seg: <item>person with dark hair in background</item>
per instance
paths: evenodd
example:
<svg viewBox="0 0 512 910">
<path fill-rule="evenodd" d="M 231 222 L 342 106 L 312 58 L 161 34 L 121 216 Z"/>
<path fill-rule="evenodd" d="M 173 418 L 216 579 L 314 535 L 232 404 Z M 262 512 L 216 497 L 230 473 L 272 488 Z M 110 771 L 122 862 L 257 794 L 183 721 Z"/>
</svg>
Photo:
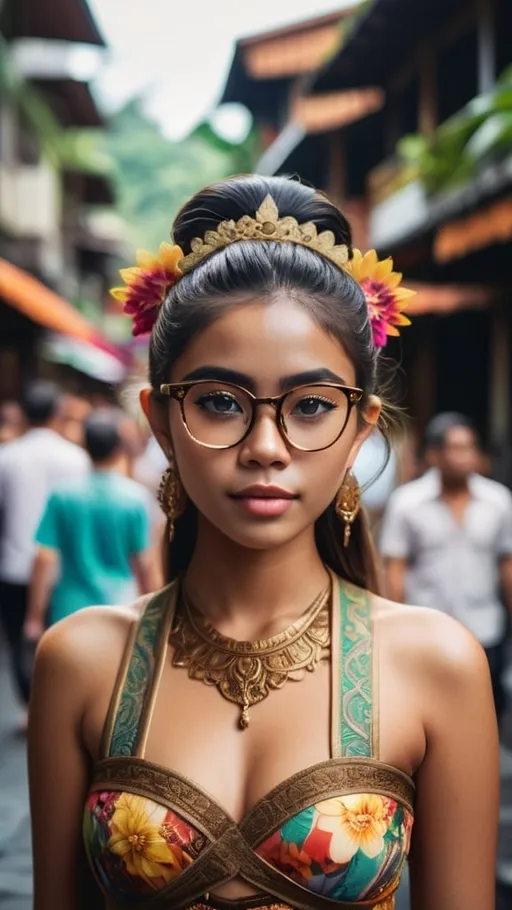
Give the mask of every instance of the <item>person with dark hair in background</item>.
<svg viewBox="0 0 512 910">
<path fill-rule="evenodd" d="M 128 287 L 116 290 L 139 333 L 150 330 L 150 387 L 142 392 L 140 401 L 168 462 L 158 496 L 167 516 L 169 584 L 146 601 L 121 611 L 101 607 L 77 612 L 46 632 L 37 653 L 29 726 L 29 754 L 36 910 L 70 910 L 82 906 L 197 908 L 330 910 L 334 907 L 391 910 L 405 861 L 410 854 L 413 904 L 422 910 L 491 910 L 493 904 L 499 780 L 498 741 L 487 662 L 480 646 L 462 626 L 437 611 L 413 609 L 380 598 L 373 550 L 352 468 L 361 443 L 381 420 L 378 377 L 379 355 L 387 336 L 409 321 L 401 314 L 407 295 L 390 263 L 352 249 L 349 225 L 338 209 L 322 194 L 293 180 L 255 176 L 234 177 L 197 193 L 178 214 L 173 228 L 175 247 L 163 243 L 157 257 L 141 252 L 137 267 L 122 272 Z M 97 886 L 95 897 L 86 893 L 80 838 Z"/>
<path fill-rule="evenodd" d="M 61 437 L 55 428 L 58 423 L 61 392 L 55 384 L 40 380 L 29 385 L 23 397 L 22 408 L 29 429 L 24 435 L 7 443 L 0 448 L 0 619 L 11 658 L 16 683 L 23 703 L 28 704 L 30 679 L 23 647 L 22 631 L 26 615 L 28 588 L 35 553 L 34 534 L 49 496 L 56 485 L 67 478 L 81 476 L 89 470 L 89 461 L 84 451 Z"/>
<path fill-rule="evenodd" d="M 121 434 L 122 415 L 110 408 L 90 414 L 84 421 L 84 443 L 93 468 L 86 477 L 59 487 L 50 496 L 36 534 L 37 552 L 33 568 L 25 633 L 26 639 L 37 640 L 43 633 L 45 624 L 50 625 L 84 607 L 103 604 L 127 604 L 137 596 L 153 589 L 152 560 L 148 551 L 150 544 L 150 504 L 147 492 L 141 485 L 122 474 L 123 458 L 123 442 Z"/>
<path fill-rule="evenodd" d="M 421 478 L 398 489 L 389 500 L 379 547 L 386 563 L 387 593 L 392 599 L 434 608 L 455 617 L 473 633 L 485 649 L 490 669 L 497 716 L 500 720 L 505 706 L 505 694 L 503 686 L 504 646 L 507 628 L 507 610 L 512 615 L 512 494 L 507 488 L 478 474 L 481 458 L 477 434 L 470 420 L 459 413 L 444 413 L 435 417 L 426 429 L 426 458 L 430 468 Z"/>
<path fill-rule="evenodd" d="M 4 401 L 0 406 L 0 446 L 21 436 L 25 429 L 25 424 L 23 412 L 18 402 L 14 401 Z"/>
</svg>

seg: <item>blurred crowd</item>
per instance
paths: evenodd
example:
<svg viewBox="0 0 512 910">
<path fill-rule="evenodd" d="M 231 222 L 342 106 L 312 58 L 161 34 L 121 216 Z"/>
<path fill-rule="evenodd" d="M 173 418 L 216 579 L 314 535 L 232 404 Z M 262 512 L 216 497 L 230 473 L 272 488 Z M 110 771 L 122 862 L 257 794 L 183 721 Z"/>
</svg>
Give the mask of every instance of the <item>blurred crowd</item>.
<svg viewBox="0 0 512 910">
<path fill-rule="evenodd" d="M 28 387 L 21 402 L 5 402 L 0 409 L 0 621 L 20 700 L 25 707 L 28 703 L 34 649 L 45 628 L 72 612 L 91 605 L 124 604 L 163 585 L 160 552 L 164 522 L 155 494 L 166 462 L 145 423 L 130 415 L 130 408 L 121 409 L 100 398 L 90 399 L 65 393 L 49 381 L 36 381 Z M 26 724 L 26 711 L 19 722 Z"/>
</svg>

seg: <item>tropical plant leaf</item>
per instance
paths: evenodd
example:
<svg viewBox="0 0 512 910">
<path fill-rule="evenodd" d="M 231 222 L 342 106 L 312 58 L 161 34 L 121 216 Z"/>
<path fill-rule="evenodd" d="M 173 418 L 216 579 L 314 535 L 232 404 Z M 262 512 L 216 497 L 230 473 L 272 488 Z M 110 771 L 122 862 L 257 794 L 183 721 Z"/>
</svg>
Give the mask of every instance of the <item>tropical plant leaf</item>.
<svg viewBox="0 0 512 910">
<path fill-rule="evenodd" d="M 512 147 L 512 111 L 506 111 L 498 112 L 487 118 L 469 140 L 465 150 L 467 155 L 471 157 L 474 161 L 479 161 L 486 157 L 491 153 L 503 148 Z"/>
<path fill-rule="evenodd" d="M 512 149 L 512 65 L 501 74 L 500 79 L 492 91 L 474 98 L 459 112 L 439 126 L 432 138 L 418 135 L 404 137 L 397 145 L 398 154 L 406 164 L 415 166 L 417 175 L 429 194 L 449 189 L 471 178 L 479 166 L 494 155 L 501 155 Z"/>
</svg>

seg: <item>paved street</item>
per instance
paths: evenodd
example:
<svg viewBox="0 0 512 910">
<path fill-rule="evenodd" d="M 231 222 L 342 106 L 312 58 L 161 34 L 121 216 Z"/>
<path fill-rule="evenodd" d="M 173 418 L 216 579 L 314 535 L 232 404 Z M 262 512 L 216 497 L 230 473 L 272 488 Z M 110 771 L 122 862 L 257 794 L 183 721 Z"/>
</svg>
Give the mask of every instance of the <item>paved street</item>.
<svg viewBox="0 0 512 910">
<path fill-rule="evenodd" d="M 30 835 L 25 748 L 25 739 L 14 734 L 18 712 L 7 670 L 5 654 L 0 644 L 0 910 L 31 910 L 31 880 Z M 496 910 L 509 910 L 512 905 L 512 714 L 507 720 L 504 737 L 509 747 L 502 750 L 502 801 L 498 873 L 502 883 L 498 885 L 498 897 Z M 399 892 L 396 910 L 409 910 L 406 880 Z"/>
<path fill-rule="evenodd" d="M 0 904 L 1 910 L 31 910 L 31 875 L 30 834 L 25 747 L 25 738 L 12 734 L 17 722 L 18 712 L 6 666 L 6 656 L 0 640 Z"/>
</svg>

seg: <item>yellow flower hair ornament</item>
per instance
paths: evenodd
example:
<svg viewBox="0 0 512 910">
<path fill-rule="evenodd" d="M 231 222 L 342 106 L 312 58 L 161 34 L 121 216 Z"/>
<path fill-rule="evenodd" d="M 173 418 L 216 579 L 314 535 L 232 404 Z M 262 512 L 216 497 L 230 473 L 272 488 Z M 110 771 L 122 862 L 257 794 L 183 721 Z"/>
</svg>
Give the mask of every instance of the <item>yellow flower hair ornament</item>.
<svg viewBox="0 0 512 910">
<path fill-rule="evenodd" d="M 393 271 L 393 259 L 378 260 L 374 249 L 363 254 L 355 248 L 351 259 L 346 244 L 336 244 L 332 231 L 318 231 L 316 225 L 310 222 L 302 224 L 290 216 L 281 218 L 274 200 L 268 195 L 254 216 L 244 215 L 237 221 L 222 221 L 214 231 L 207 231 L 204 238 L 196 237 L 191 242 L 191 252 L 185 257 L 180 247 L 162 243 L 157 256 L 141 250 L 137 256 L 137 266 L 119 272 L 127 286 L 113 289 L 110 293 L 124 304 L 124 311 L 134 317 L 133 334 L 138 335 L 151 331 L 168 291 L 184 273 L 189 272 L 212 253 L 232 243 L 242 241 L 291 242 L 308 247 L 351 275 L 360 285 L 366 297 L 375 347 L 383 349 L 390 335 L 399 335 L 399 327 L 410 324 L 410 320 L 403 314 L 409 298 L 415 295 L 414 291 L 399 287 L 403 275 Z"/>
<path fill-rule="evenodd" d="M 125 283 L 124 287 L 113 288 L 110 292 L 115 299 L 123 303 L 123 311 L 133 318 L 132 334 L 136 336 L 150 332 L 157 318 L 159 310 L 169 290 L 183 274 L 178 264 L 183 258 L 183 250 L 179 247 L 165 242 L 161 244 L 157 255 L 141 250 L 137 252 L 137 266 L 120 270 L 120 274 Z"/>
<path fill-rule="evenodd" d="M 399 336 L 399 327 L 410 325 L 410 321 L 403 313 L 409 299 L 415 295 L 415 291 L 399 287 L 403 275 L 393 271 L 393 261 L 391 256 L 379 262 L 375 250 L 370 250 L 364 255 L 357 249 L 353 249 L 353 255 L 344 268 L 360 285 L 365 295 L 368 307 L 375 347 L 382 348 L 386 345 L 388 336 Z"/>
</svg>

